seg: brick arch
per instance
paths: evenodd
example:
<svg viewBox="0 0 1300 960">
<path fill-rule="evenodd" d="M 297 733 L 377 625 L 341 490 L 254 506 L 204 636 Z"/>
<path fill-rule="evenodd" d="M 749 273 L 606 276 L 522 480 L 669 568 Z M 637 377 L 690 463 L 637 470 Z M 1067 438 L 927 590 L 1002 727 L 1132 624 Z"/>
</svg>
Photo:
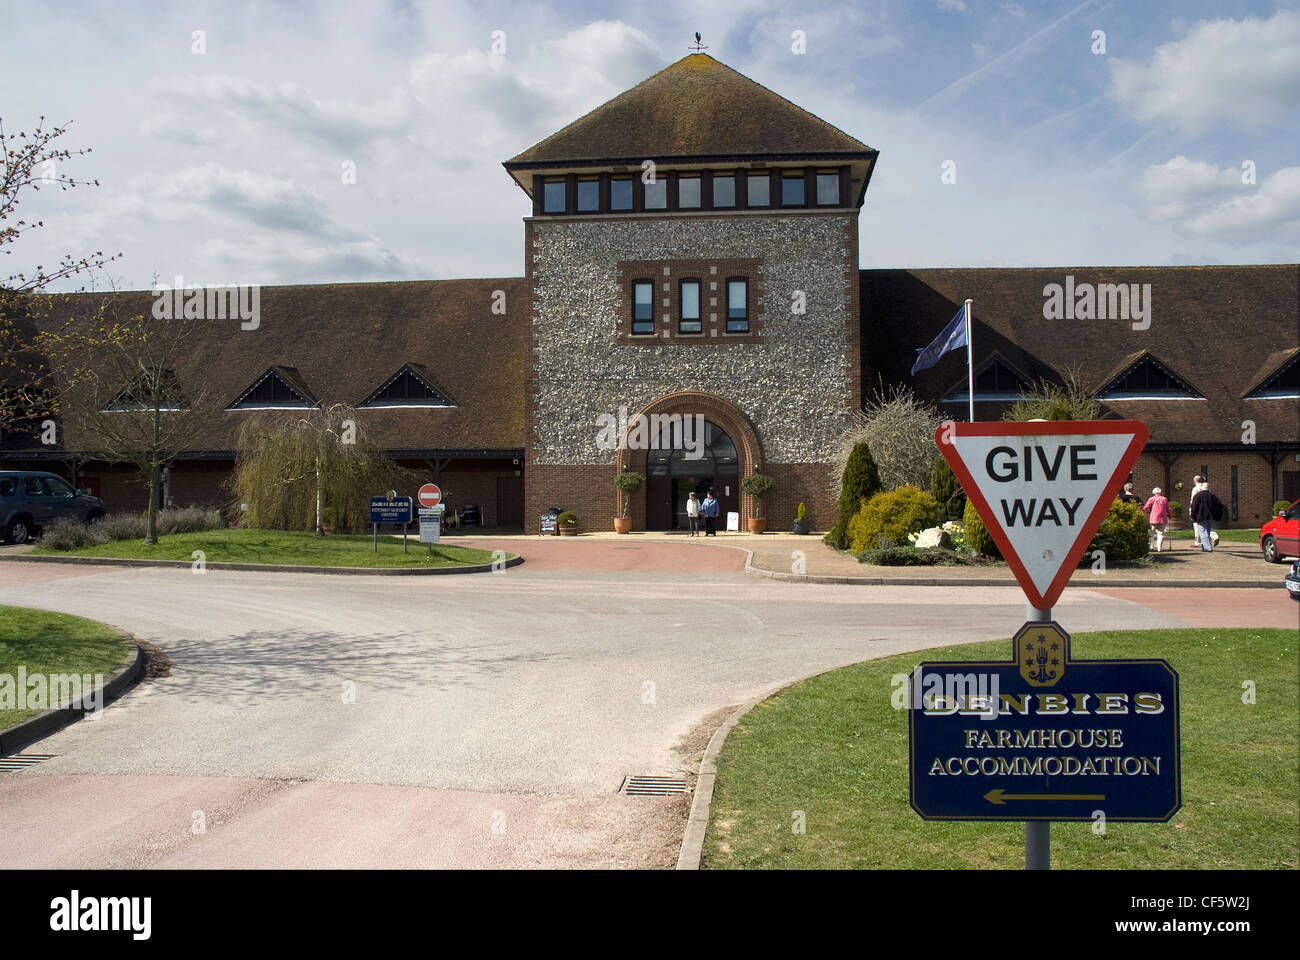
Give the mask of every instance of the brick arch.
<svg viewBox="0 0 1300 960">
<path fill-rule="evenodd" d="M 719 396 L 697 391 L 680 391 L 657 398 L 638 411 L 636 416 L 669 415 L 675 414 L 690 415 L 699 414 L 725 431 L 736 446 L 740 479 L 763 469 L 762 445 L 757 432 L 744 412 L 733 403 Z M 627 468 L 645 475 L 648 450 L 626 448 L 626 434 L 621 438 L 616 458 L 616 472 L 621 473 Z M 633 497 L 629 506 L 635 529 L 645 529 L 645 486 L 641 492 Z M 741 526 L 753 515 L 752 498 L 740 491 Z M 615 516 L 620 508 L 618 498 L 623 495 L 615 490 Z M 629 416 L 629 428 L 634 421 Z"/>
</svg>

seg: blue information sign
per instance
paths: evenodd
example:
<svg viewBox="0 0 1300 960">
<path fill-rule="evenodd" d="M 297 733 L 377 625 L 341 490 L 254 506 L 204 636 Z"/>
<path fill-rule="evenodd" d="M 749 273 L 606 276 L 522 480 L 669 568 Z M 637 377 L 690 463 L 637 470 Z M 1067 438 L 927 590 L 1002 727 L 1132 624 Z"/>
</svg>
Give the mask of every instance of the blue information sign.
<svg viewBox="0 0 1300 960">
<path fill-rule="evenodd" d="M 411 522 L 413 506 L 412 497 L 400 497 L 392 500 L 386 497 L 373 497 L 370 502 L 370 520 L 371 524 L 384 523 L 392 523 L 405 524 Z"/>
<path fill-rule="evenodd" d="M 1181 806 L 1178 676 L 1165 660 L 1071 660 L 1069 635 L 1054 622 L 1026 623 L 1013 638 L 1013 661 L 921 663 L 909 678 L 907 693 L 910 754 L 910 804 L 922 818 L 929 820 L 1095 820 L 1167 821 Z"/>
</svg>

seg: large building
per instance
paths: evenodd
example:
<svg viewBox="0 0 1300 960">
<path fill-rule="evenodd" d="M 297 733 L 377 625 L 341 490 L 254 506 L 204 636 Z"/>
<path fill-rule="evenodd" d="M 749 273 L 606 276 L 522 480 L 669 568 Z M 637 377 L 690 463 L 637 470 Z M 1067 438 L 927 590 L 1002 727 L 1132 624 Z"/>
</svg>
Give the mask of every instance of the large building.
<svg viewBox="0 0 1300 960">
<path fill-rule="evenodd" d="M 883 385 L 907 384 L 959 420 L 967 415 L 966 366 L 954 357 L 912 379 L 911 360 L 969 297 L 973 300 L 976 417 L 994 420 L 1023 386 L 1072 376 L 1102 399 L 1107 415 L 1146 421 L 1152 437 L 1134 477 L 1140 488 L 1189 486 L 1193 473 L 1208 473 L 1237 525 L 1260 524 L 1275 499 L 1300 497 L 1300 266 L 859 270 L 858 220 L 878 152 L 706 55 L 693 53 L 503 164 L 533 205 L 525 224 L 523 278 L 262 288 L 258 329 L 214 323 L 189 362 L 224 390 L 224 411 L 168 472 L 170 501 L 228 504 L 221 482 L 230 471 L 238 425 L 257 410 L 345 402 L 361 409 L 380 447 L 447 488 L 451 506 L 480 505 L 487 525 L 531 529 L 547 507 L 572 509 L 584 530 L 609 530 L 619 507 L 614 475 L 632 469 L 648 478 L 630 505 L 635 529 L 679 527 L 688 491 L 710 489 L 745 522 L 756 506 L 740 493 L 740 478 L 761 471 L 779 484 L 763 508 L 772 528 L 787 529 L 798 502 L 806 503 L 816 529 L 834 521 L 835 448 L 865 396 Z M 4 462 L 56 469 L 119 506 L 143 504 L 145 493 L 130 471 L 95 462 L 93 441 L 68 435 L 52 447 L 20 433 L 4 437 Z M 149 310 L 150 292 L 119 295 L 136 313 Z M 703 423 L 700 439 L 675 425 Z"/>
</svg>

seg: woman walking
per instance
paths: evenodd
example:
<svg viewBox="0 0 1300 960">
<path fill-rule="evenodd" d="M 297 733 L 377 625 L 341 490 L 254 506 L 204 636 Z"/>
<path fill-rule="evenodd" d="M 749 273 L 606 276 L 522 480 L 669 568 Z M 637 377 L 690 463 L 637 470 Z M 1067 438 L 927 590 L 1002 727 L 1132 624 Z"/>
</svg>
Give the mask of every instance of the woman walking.
<svg viewBox="0 0 1300 960">
<path fill-rule="evenodd" d="M 1152 489 L 1152 495 L 1142 507 L 1143 512 L 1148 513 L 1149 529 L 1149 550 L 1153 544 L 1157 553 L 1161 551 L 1167 522 L 1170 516 L 1169 503 L 1168 499 L 1163 496 L 1160 487 Z"/>
</svg>

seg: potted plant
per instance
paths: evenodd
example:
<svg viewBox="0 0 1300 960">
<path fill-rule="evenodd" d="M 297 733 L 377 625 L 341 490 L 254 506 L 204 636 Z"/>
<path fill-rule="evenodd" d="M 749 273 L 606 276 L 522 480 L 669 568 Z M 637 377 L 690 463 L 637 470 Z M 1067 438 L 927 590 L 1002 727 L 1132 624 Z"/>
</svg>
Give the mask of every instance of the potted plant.
<svg viewBox="0 0 1300 960">
<path fill-rule="evenodd" d="M 1170 500 L 1168 505 L 1170 513 L 1170 520 L 1168 526 L 1172 529 L 1180 529 L 1183 525 L 1183 505 L 1178 501 Z"/>
<path fill-rule="evenodd" d="M 644 475 L 634 471 L 626 471 L 614 477 L 614 484 L 621 493 L 621 512 L 614 520 L 614 527 L 617 534 L 626 534 L 630 532 L 631 524 L 629 513 L 630 496 L 640 490 L 644 483 Z"/>
<path fill-rule="evenodd" d="M 795 519 L 792 525 L 792 532 L 799 535 L 807 535 L 810 531 L 810 524 L 807 518 L 807 511 L 804 503 L 800 502 L 798 506 Z"/>
<path fill-rule="evenodd" d="M 766 521 L 762 516 L 762 501 L 776 489 L 776 481 L 770 477 L 755 473 L 741 479 L 742 491 L 754 500 L 754 514 L 748 519 L 748 527 L 751 534 L 762 534 L 765 530 Z"/>
<path fill-rule="evenodd" d="M 569 511 L 564 511 L 559 514 L 557 518 L 557 525 L 560 536 L 575 536 L 578 519 L 576 513 Z"/>
</svg>

